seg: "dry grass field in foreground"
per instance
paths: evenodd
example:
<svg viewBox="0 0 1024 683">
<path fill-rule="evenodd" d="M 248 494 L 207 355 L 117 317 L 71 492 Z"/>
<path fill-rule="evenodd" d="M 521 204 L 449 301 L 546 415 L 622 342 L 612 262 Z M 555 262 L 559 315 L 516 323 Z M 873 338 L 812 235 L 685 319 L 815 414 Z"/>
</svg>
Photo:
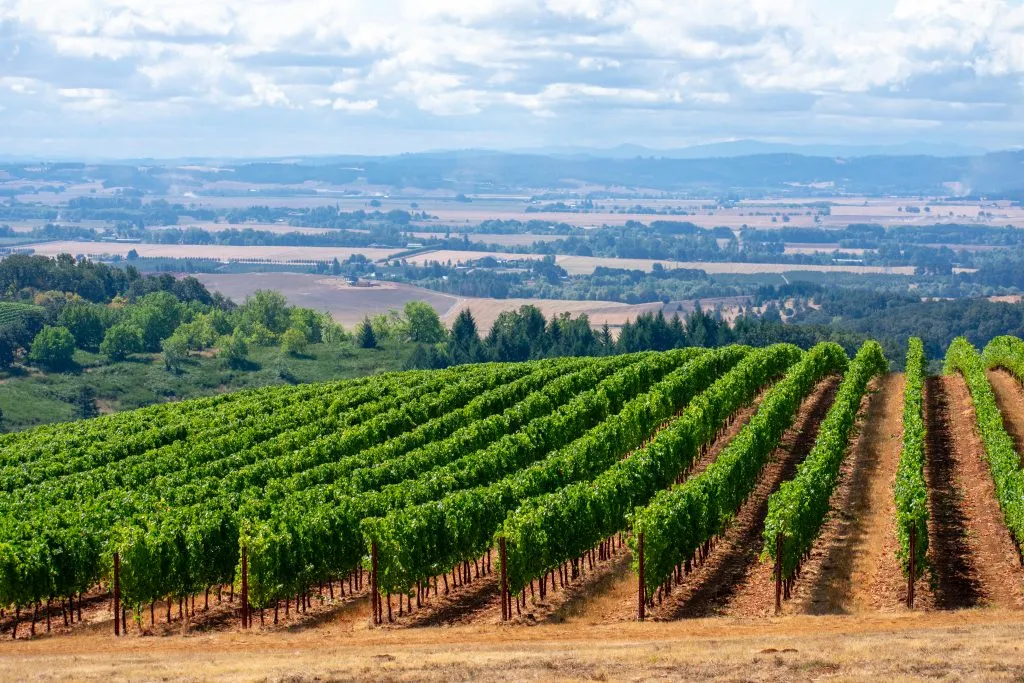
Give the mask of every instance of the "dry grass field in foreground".
<svg viewBox="0 0 1024 683">
<path fill-rule="evenodd" d="M 675 680 L 898 680 L 939 679 L 1020 680 L 1024 674 L 1024 656 L 1019 636 L 1024 619 L 1020 612 L 979 609 L 940 613 L 877 613 L 870 616 L 787 617 L 763 619 L 709 619 L 606 625 L 575 623 L 530 627 L 485 625 L 437 629 L 368 630 L 364 623 L 341 620 L 298 631 L 267 634 L 224 633 L 115 640 L 106 630 L 60 638 L 0 643 L 0 679 L 5 680 L 315 680 Z"/>
</svg>

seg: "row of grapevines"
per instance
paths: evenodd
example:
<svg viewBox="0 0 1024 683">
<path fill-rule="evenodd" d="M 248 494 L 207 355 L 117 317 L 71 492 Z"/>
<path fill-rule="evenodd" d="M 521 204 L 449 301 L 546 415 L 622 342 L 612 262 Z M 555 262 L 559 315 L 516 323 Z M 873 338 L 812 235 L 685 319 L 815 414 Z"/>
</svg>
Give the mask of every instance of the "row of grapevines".
<svg viewBox="0 0 1024 683">
<path fill-rule="evenodd" d="M 780 375 L 803 355 L 795 347 L 779 345 L 752 353 L 689 403 L 681 415 L 655 436 L 649 444 L 625 459 L 617 462 L 593 480 L 582 481 L 525 502 L 506 519 L 499 534 L 506 538 L 509 588 L 516 593 L 533 579 L 582 554 L 601 540 L 625 528 L 628 516 L 638 507 L 646 505 L 655 494 L 669 485 L 695 462 L 702 446 L 709 443 L 734 412 L 754 399 L 758 391 L 771 379 Z M 653 416 L 656 420 L 666 419 L 665 411 Z"/>
<path fill-rule="evenodd" d="M 565 448 L 548 450 L 537 464 L 517 463 L 504 478 L 493 477 L 474 488 L 465 489 L 431 502 L 396 510 L 385 517 L 366 520 L 363 528 L 368 542 L 378 544 L 378 581 L 383 590 L 405 593 L 419 580 L 442 573 L 459 562 L 477 557 L 491 545 L 494 536 L 509 513 L 525 500 L 596 475 L 642 444 L 658 426 L 705 388 L 748 355 L 749 349 L 730 347 L 714 351 L 674 372 L 644 395 L 634 390 L 626 394 L 620 410 L 611 411 L 586 432 L 573 431 L 563 441 Z"/>
<path fill-rule="evenodd" d="M 634 552 L 634 569 L 639 571 L 638 537 L 643 533 L 644 541 L 645 584 L 649 594 L 672 575 L 676 567 L 692 556 L 705 542 L 722 533 L 755 486 L 760 473 L 785 431 L 792 423 L 802 402 L 824 377 L 847 369 L 848 359 L 840 346 L 830 343 L 817 345 L 788 371 L 784 378 L 767 392 L 753 417 L 704 472 L 671 489 L 658 493 L 647 507 L 640 510 L 633 517 L 633 537 L 629 540 Z"/>
<path fill-rule="evenodd" d="M 446 380 L 443 372 L 427 384 L 430 388 L 405 401 L 397 401 L 371 417 L 335 430 L 325 430 L 316 426 L 301 429 L 299 435 L 286 435 L 284 442 L 259 443 L 225 457 L 207 461 L 191 458 L 175 471 L 169 472 L 158 481 L 170 491 L 164 498 L 172 505 L 179 506 L 199 504 L 228 492 L 239 492 L 251 487 L 261 487 L 275 479 L 285 477 L 325 462 L 356 457 L 363 451 L 463 407 L 480 394 L 520 378 L 531 366 L 500 365 L 457 382 Z"/>
<path fill-rule="evenodd" d="M 961 373 L 967 384 L 975 410 L 978 430 L 984 445 L 986 458 L 994 481 L 997 498 L 1003 513 L 1005 522 L 1018 547 L 1024 546 L 1024 475 L 1019 454 L 1015 451 L 1013 439 L 1006 431 L 994 394 L 985 371 L 985 366 L 976 349 L 963 337 L 955 339 L 946 352 L 945 373 Z"/>
<path fill-rule="evenodd" d="M 913 531 L 915 538 L 914 566 L 915 580 L 924 574 L 928 544 L 928 521 L 929 517 L 925 469 L 925 449 L 926 433 L 923 396 L 926 360 L 922 339 L 912 337 L 909 341 L 905 370 L 904 408 L 903 417 L 903 446 L 898 464 L 894 489 L 899 547 L 897 552 L 905 574 L 909 574 L 911 555 L 910 539 Z"/>
<path fill-rule="evenodd" d="M 254 510 L 274 509 L 275 504 L 266 504 L 266 490 L 259 486 L 243 491 L 235 478 L 222 478 L 223 490 L 206 502 L 175 508 L 165 512 L 155 511 L 140 515 L 136 523 L 122 530 L 119 549 L 128 580 L 125 584 L 126 599 L 138 601 L 152 600 L 170 587 L 199 586 L 230 580 L 238 560 L 240 541 L 239 529 L 252 523 Z M 513 401 L 528 389 L 546 393 L 551 388 L 562 388 L 565 400 L 581 387 L 579 380 L 599 377 L 615 368 L 637 361 L 637 356 L 597 360 L 565 359 L 545 362 L 540 371 L 523 380 L 491 390 L 502 397 L 505 403 Z M 456 425 L 446 417 L 452 414 L 461 416 L 463 421 L 480 420 L 481 412 L 499 409 L 504 403 L 484 393 L 463 410 L 454 410 L 453 396 L 456 386 L 439 394 L 437 409 L 445 425 L 429 432 L 437 435 Z M 376 447 L 351 449 L 352 455 L 338 461 L 352 466 L 357 473 L 360 466 L 370 466 L 374 462 L 366 459 L 376 452 Z M 171 563 L 178 562 L 169 573 L 155 574 L 146 568 Z M 302 508 L 307 516 L 317 514 L 322 508 L 315 505 Z M 188 546 L 184 554 L 179 550 L 188 539 Z M 416 441 L 405 441 L 410 447 Z"/>
<path fill-rule="evenodd" d="M 249 553 L 250 594 L 257 605 L 333 575 L 343 575 L 364 561 L 366 547 L 360 522 L 369 517 L 382 516 L 406 506 L 436 500 L 453 491 L 484 483 L 519 469 L 572 440 L 578 434 L 618 411 L 628 399 L 645 390 L 674 368 L 704 355 L 705 351 L 687 350 L 648 355 L 621 369 L 582 393 L 571 392 L 557 398 L 559 407 L 482 448 L 420 474 L 418 478 L 364 493 L 350 494 L 348 485 L 318 486 L 275 503 L 270 517 L 246 527 L 242 541 Z"/>
<path fill-rule="evenodd" d="M 983 354 L 983 361 L 987 369 L 1002 368 L 1014 375 L 1019 382 L 1024 382 L 1024 341 L 1018 338 L 1010 336 L 1003 336 L 993 339 L 985 348 Z"/>
<path fill-rule="evenodd" d="M 181 402 L 167 403 L 82 421 L 43 426 L 20 433 L 16 444 L 5 443 L 0 455 L 0 466 L 16 465 L 44 460 L 66 461 L 89 455 L 100 459 L 94 465 L 110 462 L 184 438 L 204 439 L 209 428 L 224 428 L 250 421 L 262 419 L 279 409 L 309 401 L 322 403 L 336 396 L 337 408 L 353 407 L 380 396 L 372 389 L 398 376 L 393 373 L 377 377 L 292 387 L 269 387 Z M 418 384 L 430 377 L 428 372 L 420 372 L 403 379 L 405 388 Z"/>
<path fill-rule="evenodd" d="M 256 429 L 266 438 L 319 416 L 373 413 L 374 404 L 395 397 L 396 393 L 415 391 L 423 386 L 429 375 L 425 373 L 402 382 L 394 376 L 386 377 L 375 383 L 358 385 L 354 388 L 343 385 L 321 385 L 303 392 L 268 393 L 200 414 L 188 414 L 186 419 L 172 421 L 158 428 L 146 429 L 140 425 L 139 431 L 113 443 L 103 440 L 73 445 L 54 435 L 40 435 L 38 442 L 51 450 L 51 455 L 21 460 L 0 469 L 0 490 L 10 491 L 60 477 L 83 473 L 115 463 L 126 463 L 125 467 L 132 467 L 132 459 L 152 460 L 156 449 L 173 446 L 188 447 L 197 442 L 208 442 L 219 437 L 236 435 L 241 430 Z M 92 429 L 101 434 L 116 433 L 132 416 L 127 412 L 123 421 L 115 425 L 95 423 Z M 136 426 L 134 419 L 127 425 Z"/>
<path fill-rule="evenodd" d="M 99 495 L 117 488 L 137 493 L 148 487 L 159 488 L 162 498 L 191 482 L 201 481 L 206 475 L 198 469 L 227 461 L 236 462 L 244 453 L 255 451 L 262 454 L 291 452 L 317 438 L 330 438 L 341 429 L 370 421 L 379 414 L 432 400 L 454 378 L 436 373 L 429 381 L 414 383 L 410 388 L 402 389 L 400 380 L 393 378 L 380 382 L 384 399 L 360 404 L 329 417 L 324 414 L 331 403 L 311 401 L 283 407 L 263 419 L 232 428 L 217 429 L 204 439 L 178 441 L 163 448 L 145 452 L 80 472 L 65 474 L 62 466 L 50 462 L 43 470 L 53 476 L 44 477 L 32 468 L 25 468 L 8 479 L 22 481 L 11 500 L 30 501 L 36 507 L 48 505 L 63 496 L 68 487 L 74 487 L 76 495 Z M 24 486 L 24 478 L 42 477 L 41 486 Z M 465 374 L 467 382 L 479 376 Z M 517 368 L 508 377 L 523 372 Z"/>
<path fill-rule="evenodd" d="M 65 594 L 68 588 L 81 590 L 100 577 L 109 565 L 111 544 L 137 527 L 145 529 L 167 528 L 160 523 L 167 517 L 208 519 L 222 522 L 221 534 L 230 534 L 230 515 L 216 514 L 230 511 L 223 502 L 211 504 L 206 509 L 182 511 L 174 510 L 163 516 L 159 512 L 166 509 L 165 490 L 157 484 L 154 493 L 116 486 L 121 481 L 115 477 L 112 488 L 98 488 L 94 497 L 78 498 L 74 495 L 66 495 L 63 506 L 59 504 L 61 489 L 55 486 L 49 491 L 55 503 L 51 506 L 29 505 L 37 500 L 6 506 L 0 524 L 17 572 L 6 580 L 11 594 L 31 597 L 34 591 L 49 589 L 43 596 Z M 511 379 L 534 366 L 525 365 L 516 369 L 511 366 L 491 366 L 478 370 L 476 374 L 460 371 L 431 373 L 431 380 L 416 387 L 415 392 L 428 385 L 438 389 L 460 377 L 466 378 L 440 393 L 448 400 L 464 402 L 484 388 Z M 77 493 L 101 474 L 101 470 L 89 476 L 62 480 L 64 494 Z M 428 394 L 405 406 L 413 412 L 420 403 L 437 401 L 439 394 Z M 208 549 L 200 548 L 187 539 L 178 548 L 189 548 L 196 557 Z M 237 555 L 237 531 L 229 546 L 232 557 Z M 178 540 L 195 529 L 186 525 L 174 539 Z M 151 463 L 141 462 L 136 466 L 144 469 Z M 148 570 L 155 572 L 163 570 L 158 566 Z M 73 507 L 68 505 L 68 500 L 76 500 Z M 168 556 L 187 555 L 171 552 Z M 35 515 L 23 514 L 35 510 Z"/>
<path fill-rule="evenodd" d="M 795 477 L 784 483 L 769 499 L 764 532 L 765 553 L 777 560 L 777 541 L 781 537 L 783 578 L 788 578 L 793 574 L 801 557 L 810 551 L 828 512 L 830 499 L 839 480 L 840 470 L 848 445 L 849 438 L 870 380 L 888 371 L 888 364 L 880 345 L 870 340 L 861 347 L 843 379 L 834 402 L 820 428 L 812 451 L 798 467 Z"/>
<path fill-rule="evenodd" d="M 328 462 L 276 481 L 266 489 L 257 504 L 264 507 L 284 495 L 323 484 L 332 484 L 336 493 L 355 494 L 376 490 L 412 478 L 438 467 L 446 465 L 485 447 L 506 435 L 514 432 L 533 420 L 548 415 L 580 392 L 591 389 L 608 375 L 640 360 L 640 356 L 618 356 L 607 361 L 587 363 L 586 372 L 577 372 L 533 389 L 530 394 L 501 413 L 493 415 L 452 413 L 441 418 L 446 423 L 444 431 L 434 428 L 428 423 L 424 434 L 409 433 L 410 438 L 397 437 L 378 446 L 361 452 L 355 457 Z"/>
<path fill-rule="evenodd" d="M 0 304 L 0 327 L 5 327 L 14 324 L 26 324 L 26 327 L 31 327 L 31 324 L 42 324 L 46 316 L 46 309 L 41 306 L 16 302 L 2 301 Z"/>
</svg>

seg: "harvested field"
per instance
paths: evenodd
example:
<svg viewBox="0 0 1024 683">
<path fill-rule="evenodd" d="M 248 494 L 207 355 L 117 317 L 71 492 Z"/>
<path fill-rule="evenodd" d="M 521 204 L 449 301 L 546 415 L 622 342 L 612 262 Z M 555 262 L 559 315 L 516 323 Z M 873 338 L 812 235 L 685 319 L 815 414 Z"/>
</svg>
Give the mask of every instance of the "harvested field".
<svg viewBox="0 0 1024 683">
<path fill-rule="evenodd" d="M 592 326 L 596 328 L 606 324 L 616 332 L 625 322 L 645 313 L 656 313 L 660 311 L 669 318 L 676 314 L 683 316 L 693 311 L 696 301 L 674 301 L 664 304 L 657 302 L 646 304 L 627 304 L 615 302 L 534 299 L 508 299 L 460 298 L 448 314 L 443 317 L 449 325 L 460 310 L 468 308 L 473 314 L 479 327 L 487 330 L 501 312 L 515 310 L 524 305 L 535 305 L 548 317 L 568 313 L 574 316 L 586 313 Z M 734 319 L 746 301 L 746 297 L 703 298 L 700 303 L 704 310 L 720 309 L 726 319 Z"/>
<path fill-rule="evenodd" d="M 294 273 L 260 273 L 257 278 L 250 274 L 197 274 L 197 278 L 213 291 L 220 291 L 239 303 L 258 289 L 273 289 L 281 292 L 293 304 L 331 313 L 335 320 L 346 326 L 358 324 L 364 316 L 400 309 L 409 301 L 425 301 L 435 309 L 446 324 L 450 325 L 461 310 L 469 308 L 481 329 L 488 330 L 501 312 L 516 310 L 524 305 L 536 305 L 547 317 L 568 313 L 574 316 L 586 313 L 595 328 L 607 323 L 616 331 L 624 323 L 643 313 L 661 310 L 669 317 L 676 313 L 684 315 L 693 310 L 695 302 L 689 301 L 629 305 L 615 302 L 533 299 L 501 299 L 457 297 L 414 286 L 389 282 L 375 283 L 371 286 L 352 286 L 346 279 Z M 720 308 L 727 318 L 736 314 L 746 300 L 743 296 L 714 299 L 705 299 L 700 302 L 705 309 Z"/>
<path fill-rule="evenodd" d="M 163 230 L 170 227 L 188 228 L 192 227 L 215 233 L 233 230 L 251 230 L 259 232 L 270 232 L 276 234 L 282 234 L 297 233 L 314 235 L 323 234 L 334 234 L 347 231 L 343 229 L 307 227 L 297 227 L 282 223 L 250 223 L 234 224 L 223 222 L 197 221 L 186 219 L 181 219 L 178 226 L 162 226 Z"/>
<path fill-rule="evenodd" d="M 829 266 L 790 264 L 739 263 L 723 262 L 683 262 L 663 260 L 558 255 L 555 262 L 571 275 L 590 274 L 599 266 L 651 272 L 656 262 L 667 269 L 680 268 L 701 270 L 709 274 L 774 274 L 803 271 L 822 272 L 845 272 L 849 273 L 911 275 L 915 272 L 913 267 L 894 267 L 843 265 Z M 518 260 L 541 259 L 543 255 L 476 251 L 437 250 L 414 255 L 406 260 L 418 264 L 436 262 L 458 264 L 490 256 L 500 260 Z"/>
<path fill-rule="evenodd" d="M 701 270 L 709 274 L 773 274 L 804 271 L 828 273 L 833 272 L 841 272 L 863 274 L 880 274 L 913 275 L 914 267 L 892 267 L 843 265 L 829 266 L 751 263 L 695 262 L 660 261 L 648 259 L 626 259 L 574 256 L 558 256 L 555 261 L 571 274 L 583 274 L 592 273 L 596 267 L 600 266 L 651 271 L 655 263 L 659 263 L 666 269 L 679 268 Z"/>
<path fill-rule="evenodd" d="M 501 260 L 517 260 L 521 261 L 542 260 L 544 255 L 538 254 L 517 254 L 509 252 L 445 250 L 432 250 L 410 256 L 404 259 L 410 263 L 420 265 L 432 262 L 445 264 L 450 263 L 456 265 L 489 257 Z"/>
<path fill-rule="evenodd" d="M 454 317 L 459 299 L 426 289 L 397 283 L 382 283 L 371 286 L 352 286 L 346 279 L 294 273 L 262 273 L 257 276 L 249 274 L 199 274 L 195 276 L 212 291 L 219 291 L 237 302 L 243 301 L 258 289 L 271 289 L 281 292 L 291 304 L 329 312 L 336 321 L 346 327 L 356 326 L 365 316 L 400 309 L 409 301 L 426 301 L 442 316 Z"/>
<path fill-rule="evenodd" d="M 795 254 L 804 254 L 808 255 L 819 254 L 831 254 L 836 251 L 840 251 L 844 254 L 850 254 L 858 256 L 862 255 L 869 250 L 861 248 L 843 248 L 838 244 L 811 244 L 787 243 L 784 248 L 784 253 L 788 255 Z"/>
<path fill-rule="evenodd" d="M 400 251 L 396 249 L 324 247 L 184 245 L 176 245 L 94 242 L 58 241 L 26 245 L 26 248 L 33 248 L 36 254 L 52 257 L 62 253 L 69 253 L 75 256 L 84 255 L 94 258 L 117 255 L 125 257 L 134 249 L 141 257 L 211 259 L 222 261 L 234 261 L 253 260 L 277 263 L 299 263 L 319 261 L 344 260 L 355 254 L 360 254 L 372 260 L 386 258 Z"/>
<path fill-rule="evenodd" d="M 528 246 L 538 242 L 551 242 L 566 238 L 564 235 L 540 234 L 515 234 L 440 232 L 412 232 L 412 236 L 419 239 L 458 239 L 467 238 L 471 243 L 486 244 L 493 244 L 505 246 Z"/>
</svg>

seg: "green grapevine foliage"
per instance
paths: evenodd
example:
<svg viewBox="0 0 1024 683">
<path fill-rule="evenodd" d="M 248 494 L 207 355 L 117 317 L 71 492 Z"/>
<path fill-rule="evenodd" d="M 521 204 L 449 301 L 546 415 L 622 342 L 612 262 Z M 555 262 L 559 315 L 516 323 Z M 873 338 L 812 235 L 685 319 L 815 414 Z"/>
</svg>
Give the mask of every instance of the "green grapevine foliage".
<svg viewBox="0 0 1024 683">
<path fill-rule="evenodd" d="M 928 521 L 929 517 L 925 469 L 925 451 L 926 431 L 924 417 L 923 393 L 926 361 L 923 344 L 919 338 L 911 338 L 909 342 L 906 364 L 903 423 L 904 430 L 902 450 L 898 466 L 894 488 L 899 542 L 898 555 L 905 574 L 909 572 L 911 551 L 910 544 L 911 530 L 915 530 L 915 580 L 924 574 L 928 544 Z"/>
<path fill-rule="evenodd" d="M 995 485 L 996 495 L 1009 530 L 1019 549 L 1024 543 L 1024 475 L 1019 454 L 1015 450 L 1012 437 L 1007 433 L 992 389 L 985 371 L 985 364 L 975 348 L 965 338 L 957 338 L 948 348 L 945 361 L 945 373 L 960 373 L 966 381 L 975 410 L 978 430 L 985 448 L 985 454 Z M 990 358 L 996 354 L 994 350 Z"/>
<path fill-rule="evenodd" d="M 690 402 L 680 415 L 654 436 L 650 443 L 625 459 L 615 462 L 595 479 L 582 481 L 525 502 L 506 519 L 500 532 L 507 540 L 509 589 L 517 592 L 532 579 L 583 553 L 604 538 L 626 527 L 629 514 L 671 483 L 696 460 L 703 445 L 709 443 L 734 412 L 754 399 L 759 389 L 799 359 L 801 354 L 795 347 L 780 345 L 752 353 Z M 640 433 L 647 434 L 656 423 L 672 416 L 666 408 L 644 423 Z M 713 377 L 719 369 L 710 367 L 688 393 L 692 395 L 697 387 L 706 386 L 708 377 Z"/>
<path fill-rule="evenodd" d="M 875 342 L 866 342 L 859 351 L 844 377 L 834 402 L 820 428 L 812 451 L 799 466 L 793 479 L 783 483 L 779 490 L 770 497 L 764 533 L 765 553 L 776 560 L 777 538 L 782 536 L 782 569 L 784 578 L 788 578 L 795 570 L 801 557 L 809 551 L 820 530 L 828 511 L 829 501 L 839 479 L 840 469 L 847 449 L 849 438 L 869 382 L 874 377 L 888 372 L 888 365 L 880 345 Z"/>
<path fill-rule="evenodd" d="M 633 536 L 630 541 L 634 551 L 634 569 L 639 570 L 637 541 L 640 533 L 644 535 L 645 581 L 649 594 L 673 574 L 675 567 L 687 560 L 707 541 L 722 532 L 753 489 L 760 473 L 785 431 L 792 423 L 802 402 L 818 382 L 828 375 L 844 371 L 849 361 L 839 345 L 828 343 L 816 346 L 786 373 L 785 377 L 768 391 L 751 420 L 702 473 L 673 488 L 659 492 L 647 507 L 638 511 L 633 518 Z"/>
</svg>

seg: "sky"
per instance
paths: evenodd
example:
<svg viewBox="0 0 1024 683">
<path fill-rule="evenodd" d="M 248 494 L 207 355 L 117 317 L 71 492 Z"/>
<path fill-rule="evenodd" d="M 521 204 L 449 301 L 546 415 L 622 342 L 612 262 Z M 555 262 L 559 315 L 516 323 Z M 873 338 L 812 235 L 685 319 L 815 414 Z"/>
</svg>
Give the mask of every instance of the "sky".
<svg viewBox="0 0 1024 683">
<path fill-rule="evenodd" d="M 516 149 L 555 146 L 607 147 L 634 143 L 660 149 L 739 139 L 800 143 L 895 144 L 918 141 L 999 149 L 1024 145 L 1024 0 L 45 0 L 0 0 L 0 157 L 76 158 L 381 154 L 464 148 Z"/>
</svg>

